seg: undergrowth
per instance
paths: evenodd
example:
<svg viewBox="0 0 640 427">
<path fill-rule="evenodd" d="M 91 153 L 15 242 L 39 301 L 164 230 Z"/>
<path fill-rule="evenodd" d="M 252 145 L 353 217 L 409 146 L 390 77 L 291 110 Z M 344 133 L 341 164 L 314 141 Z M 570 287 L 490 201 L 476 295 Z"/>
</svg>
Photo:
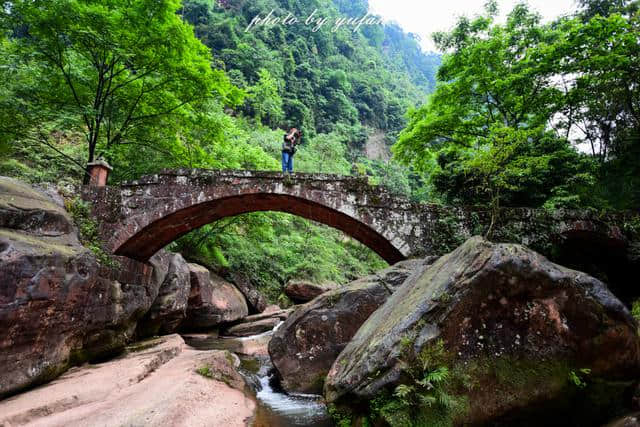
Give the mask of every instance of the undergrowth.
<svg viewBox="0 0 640 427">
<path fill-rule="evenodd" d="M 405 380 L 391 391 L 387 390 L 380 392 L 370 403 L 370 415 L 374 420 L 381 419 L 393 427 L 434 426 L 450 426 L 468 411 L 469 405 L 468 400 L 463 391 L 471 388 L 470 378 L 458 370 L 453 370 L 449 368 L 443 341 L 439 340 L 435 343 L 422 349 L 417 356 L 411 355 L 410 346 L 406 344 L 404 355 L 401 361 L 404 367 Z"/>
</svg>

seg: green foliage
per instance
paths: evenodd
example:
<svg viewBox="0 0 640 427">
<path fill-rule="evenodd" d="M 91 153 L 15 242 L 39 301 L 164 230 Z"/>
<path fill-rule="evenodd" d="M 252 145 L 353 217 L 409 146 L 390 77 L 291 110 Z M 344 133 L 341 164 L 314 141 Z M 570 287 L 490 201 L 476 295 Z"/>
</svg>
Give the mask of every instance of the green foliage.
<svg viewBox="0 0 640 427">
<path fill-rule="evenodd" d="M 582 368 L 577 372 L 572 369 L 569 373 L 569 381 L 577 387 L 583 389 L 587 387 L 587 383 L 584 377 L 591 373 L 591 369 L 586 368 Z"/>
<path fill-rule="evenodd" d="M 273 10 L 275 16 L 285 15 L 290 11 L 300 17 L 308 16 L 315 9 L 331 23 L 343 13 L 351 14 L 368 9 L 366 2 L 347 5 L 343 2 L 265 0 L 239 3 L 230 8 L 212 7 L 199 1 L 186 0 L 181 13 L 187 21 L 193 24 L 197 35 L 212 51 L 216 63 L 222 64 L 234 81 L 256 95 L 246 112 L 264 123 L 280 127 L 297 126 L 309 137 L 319 133 L 330 133 L 340 126 L 361 123 L 392 132 L 398 132 L 405 123 L 404 114 L 406 107 L 416 103 L 433 88 L 439 55 L 422 53 L 415 38 L 406 34 L 397 26 L 386 26 L 382 28 L 362 28 L 354 33 L 346 27 L 332 33 L 330 26 L 314 32 L 311 26 L 304 25 L 257 27 L 244 31 L 257 14 L 263 16 Z M 265 71 L 275 84 L 269 83 L 264 102 L 272 104 L 271 100 L 280 97 L 283 102 L 284 118 L 274 114 L 265 122 L 263 109 L 256 104 L 263 99 L 258 88 L 264 88 Z M 278 96 L 272 90 L 277 88 Z"/>
<path fill-rule="evenodd" d="M 104 266 L 116 268 L 120 265 L 104 250 L 103 245 L 98 232 L 99 226 L 97 222 L 91 215 L 91 208 L 88 203 L 76 197 L 77 198 L 65 199 L 65 208 L 71 215 L 78 230 L 81 243 L 93 252 L 99 262 Z"/>
<path fill-rule="evenodd" d="M 393 427 L 432 425 L 437 426 L 450 426 L 468 410 L 468 400 L 461 391 L 469 388 L 469 379 L 458 370 L 451 371 L 447 365 L 449 358 L 444 348 L 444 344 L 441 340 L 423 348 L 417 356 L 412 354 L 411 338 L 407 338 L 408 343 L 403 342 L 404 354 L 403 359 L 407 381 L 396 386 L 392 393 L 388 391 L 383 391 L 371 401 L 370 406 L 371 415 L 374 419 L 380 418 Z"/>
<path fill-rule="evenodd" d="M 276 126 L 281 123 L 284 117 L 283 110 L 283 102 L 278 90 L 278 82 L 274 79 L 269 71 L 265 69 L 261 69 L 258 73 L 259 79 L 256 85 L 249 87 L 247 91 L 249 105 L 255 118 L 259 121 L 267 125 Z"/>
<path fill-rule="evenodd" d="M 271 302 L 287 305 L 287 301 L 282 300 L 282 286 L 292 279 L 306 279 L 321 283 L 329 281 L 344 283 L 382 268 L 387 264 L 367 248 L 338 231 L 289 214 L 271 213 L 253 213 L 224 219 L 196 230 L 175 242 L 171 248 L 192 260 L 206 265 L 214 270 L 224 266 L 236 271 L 251 272 L 251 276 L 258 288 L 262 290 Z M 218 250 L 224 254 L 224 264 L 215 255 Z"/>
<path fill-rule="evenodd" d="M 46 140 L 50 130 L 43 126 L 85 133 L 85 160 L 91 162 L 99 154 L 110 159 L 136 151 L 141 147 L 162 152 L 174 149 L 177 132 L 186 126 L 197 127 L 197 111 L 211 99 L 222 104 L 236 105 L 241 99 L 242 93 L 230 83 L 223 72 L 211 69 L 209 52 L 194 36 L 192 31 L 176 14 L 179 4 L 178 0 L 158 2 L 138 1 L 118 1 L 100 2 L 80 0 L 62 0 L 54 2 L 13 1 L 0 16 L 0 25 L 16 33 L 25 28 L 29 35 L 14 37 L 10 40 L 17 80 L 9 88 L 10 94 L 20 100 L 20 104 L 3 104 L 0 116 L 14 116 L 10 130 L 16 140 L 36 142 L 55 150 Z M 85 162 L 77 162 L 81 169 Z"/>
<path fill-rule="evenodd" d="M 197 369 L 196 368 L 196 373 L 203 376 L 204 377 L 209 378 L 213 378 L 213 373 L 211 369 L 208 365 L 205 365 L 201 367 Z"/>
<path fill-rule="evenodd" d="M 67 134 L 60 132 L 54 132 L 47 137 L 47 143 L 63 153 L 65 157 L 61 157 L 54 151 L 37 143 L 29 143 L 10 145 L 8 156 L 0 158 L 0 175 L 9 176 L 31 183 L 54 182 L 58 184 L 75 183 L 82 177 L 82 173 L 73 162 L 67 161 L 66 157 L 80 161 L 84 155 L 83 146 L 78 142 L 83 137 L 78 134 Z"/>
<path fill-rule="evenodd" d="M 640 303 L 640 299 L 634 301 L 632 305 L 632 309 L 631 313 L 635 320 L 638 325 L 640 325 Z M 640 335 L 640 326 L 638 328 L 638 332 Z"/>
<path fill-rule="evenodd" d="M 352 427 L 353 423 L 352 415 L 347 411 L 343 409 L 342 410 L 338 408 L 333 404 L 329 404 L 327 408 L 330 416 L 337 427 Z"/>
<path fill-rule="evenodd" d="M 638 14 L 566 18 L 551 24 L 542 24 L 539 16 L 523 5 L 516 6 L 503 25 L 493 23 L 497 12 L 495 2 L 489 2 L 485 15 L 474 19 L 462 18 L 451 32 L 435 34 L 434 38 L 441 50 L 448 52 L 438 72 L 439 83 L 425 105 L 409 112 L 409 124 L 401 133 L 393 149 L 396 157 L 425 175 L 428 181 L 448 204 L 481 204 L 497 211 L 499 206 L 545 206 L 550 208 L 595 206 L 604 208 L 638 206 L 637 186 L 640 127 L 637 67 L 640 62 L 640 51 L 637 44 Z M 574 147 L 591 146 L 590 156 Z"/>
</svg>

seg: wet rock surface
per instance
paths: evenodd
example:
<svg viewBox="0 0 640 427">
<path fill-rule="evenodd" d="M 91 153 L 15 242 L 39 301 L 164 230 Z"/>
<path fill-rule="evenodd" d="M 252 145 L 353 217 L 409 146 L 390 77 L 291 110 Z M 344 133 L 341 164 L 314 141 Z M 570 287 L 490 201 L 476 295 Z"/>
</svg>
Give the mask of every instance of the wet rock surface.
<svg viewBox="0 0 640 427">
<path fill-rule="evenodd" d="M 306 304 L 298 307 L 276 331 L 269 345 L 269 352 L 273 363 L 279 374 L 283 388 L 290 392 L 321 393 L 324 379 L 336 357 L 344 348 L 362 324 L 415 269 L 420 270 L 432 259 L 403 261 L 376 274 L 365 277 L 325 293 Z"/>
<path fill-rule="evenodd" d="M 266 309 L 263 313 L 252 315 L 247 316 L 242 319 L 242 322 L 252 322 L 265 319 L 272 318 L 276 318 L 282 320 L 286 320 L 291 313 L 295 310 L 295 308 L 281 309 L 277 306 L 269 306 L 274 308 L 272 309 Z"/>
<path fill-rule="evenodd" d="M 444 413 L 443 417 L 456 424 L 512 424 L 592 425 L 603 422 L 625 402 L 624 395 L 640 373 L 640 346 L 634 320 L 624 305 L 612 295 L 603 283 L 583 273 L 559 266 L 523 246 L 512 244 L 492 244 L 480 238 L 472 238 L 451 253 L 442 257 L 422 273 L 411 276 L 362 326 L 333 363 L 324 387 L 326 400 L 348 407 L 358 413 L 371 398 L 391 392 L 400 384 L 420 387 L 409 374 L 423 376 L 437 368 L 447 367 L 450 373 L 463 372 L 475 386 L 457 386 L 447 392 L 466 400 L 468 406 L 456 413 Z M 435 414 L 426 407 L 416 410 L 415 417 L 428 417 Z M 443 350 L 439 357 L 433 356 L 440 344 Z M 451 377 L 447 384 L 456 384 Z"/>
<path fill-rule="evenodd" d="M 221 335 L 227 336 L 246 337 L 270 331 L 282 321 L 277 317 L 270 317 L 264 319 L 248 322 L 244 322 L 224 329 Z"/>
</svg>

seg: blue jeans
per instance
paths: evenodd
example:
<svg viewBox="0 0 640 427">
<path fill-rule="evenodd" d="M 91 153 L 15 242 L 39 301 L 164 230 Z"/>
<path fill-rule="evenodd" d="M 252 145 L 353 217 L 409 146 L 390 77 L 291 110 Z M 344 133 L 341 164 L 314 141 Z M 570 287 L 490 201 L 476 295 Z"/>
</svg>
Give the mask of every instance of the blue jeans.
<svg viewBox="0 0 640 427">
<path fill-rule="evenodd" d="M 282 171 L 285 172 L 293 172 L 293 154 L 283 151 L 282 154 Z"/>
</svg>

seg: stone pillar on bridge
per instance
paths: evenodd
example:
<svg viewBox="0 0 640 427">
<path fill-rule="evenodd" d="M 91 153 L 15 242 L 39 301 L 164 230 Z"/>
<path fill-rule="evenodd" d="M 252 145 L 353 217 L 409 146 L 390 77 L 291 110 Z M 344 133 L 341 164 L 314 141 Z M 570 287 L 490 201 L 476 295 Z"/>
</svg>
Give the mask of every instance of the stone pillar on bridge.
<svg viewBox="0 0 640 427">
<path fill-rule="evenodd" d="M 96 186 L 101 187 L 106 186 L 108 178 L 110 172 L 113 168 L 103 159 L 99 159 L 95 161 L 87 164 L 87 168 L 90 178 L 90 186 Z"/>
</svg>

